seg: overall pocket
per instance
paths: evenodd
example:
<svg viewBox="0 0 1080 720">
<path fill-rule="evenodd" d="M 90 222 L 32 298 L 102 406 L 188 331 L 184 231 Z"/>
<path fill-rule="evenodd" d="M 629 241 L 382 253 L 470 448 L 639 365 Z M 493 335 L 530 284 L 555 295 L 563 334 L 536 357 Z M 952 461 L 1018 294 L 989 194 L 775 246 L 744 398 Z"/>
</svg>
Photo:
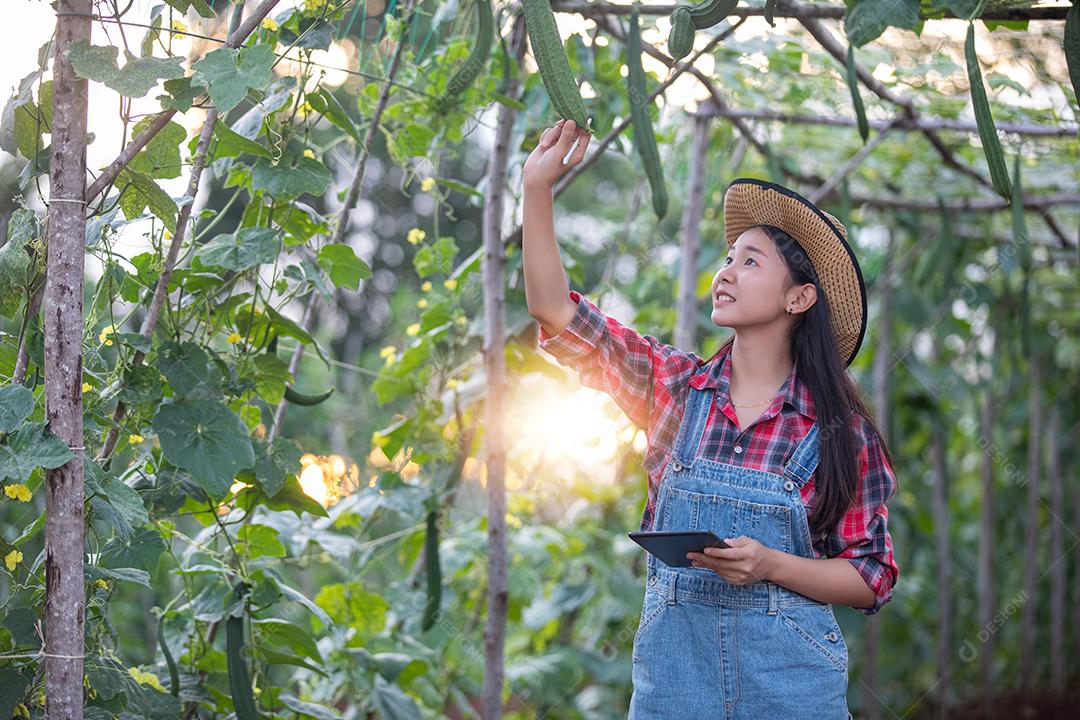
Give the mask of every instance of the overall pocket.
<svg viewBox="0 0 1080 720">
<path fill-rule="evenodd" d="M 643 636 L 648 627 L 657 619 L 667 606 L 666 596 L 655 587 L 650 585 L 645 592 L 639 623 L 633 641 L 633 650 L 632 655 L 634 659 L 638 658 Z"/>
<path fill-rule="evenodd" d="M 848 669 L 848 650 L 843 635 L 830 606 L 826 604 L 806 604 L 779 607 L 777 612 L 795 639 L 828 661 L 836 670 L 847 673 Z"/>
</svg>

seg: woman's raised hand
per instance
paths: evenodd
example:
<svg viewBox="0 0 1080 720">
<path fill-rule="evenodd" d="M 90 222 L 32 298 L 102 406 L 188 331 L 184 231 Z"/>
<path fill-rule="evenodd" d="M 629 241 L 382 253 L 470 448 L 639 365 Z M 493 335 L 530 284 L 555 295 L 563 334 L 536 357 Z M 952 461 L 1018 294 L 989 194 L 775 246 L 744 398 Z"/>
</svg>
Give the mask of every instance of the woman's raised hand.
<svg viewBox="0 0 1080 720">
<path fill-rule="evenodd" d="M 556 125 L 545 130 L 537 145 L 526 160 L 523 170 L 523 181 L 525 185 L 551 189 L 562 175 L 581 161 L 592 136 L 586 129 L 576 127 L 573 120 L 564 119 L 558 121 Z M 571 156 L 563 164 L 563 159 L 573 144 L 575 139 L 578 139 L 577 147 Z"/>
</svg>

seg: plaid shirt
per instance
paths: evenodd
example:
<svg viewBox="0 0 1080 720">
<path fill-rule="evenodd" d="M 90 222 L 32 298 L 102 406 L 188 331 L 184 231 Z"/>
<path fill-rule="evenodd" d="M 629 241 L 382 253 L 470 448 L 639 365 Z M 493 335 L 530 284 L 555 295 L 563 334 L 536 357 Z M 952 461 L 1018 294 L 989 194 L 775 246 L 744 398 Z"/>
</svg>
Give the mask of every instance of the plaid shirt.
<svg viewBox="0 0 1080 720">
<path fill-rule="evenodd" d="M 715 389 L 716 397 L 705 426 L 701 455 L 731 464 L 778 473 L 815 420 L 814 402 L 807 386 L 798 380 L 795 366 L 768 408 L 746 429 L 740 430 L 728 393 L 731 368 L 730 353 L 726 352 L 707 361 L 694 354 L 640 334 L 601 311 L 578 292 L 570 290 L 570 298 L 577 303 L 577 311 L 564 331 L 553 337 L 539 327 L 539 347 L 553 355 L 560 364 L 576 370 L 581 384 L 608 393 L 636 426 L 646 431 L 648 446 L 643 463 L 648 475 L 648 495 L 640 529 L 652 529 L 660 481 L 680 424 L 690 387 Z M 887 501 L 896 489 L 895 477 L 875 434 L 862 414 L 856 413 L 859 419 L 855 429 L 863 441 L 858 460 L 861 480 L 853 505 L 829 533 L 812 538 L 816 557 L 847 557 L 877 595 L 873 608 L 854 608 L 865 615 L 875 614 L 890 598 L 899 571 L 893 557 L 892 540 L 887 528 Z M 816 471 L 801 489 L 803 505 L 810 509 L 815 492 Z"/>
</svg>

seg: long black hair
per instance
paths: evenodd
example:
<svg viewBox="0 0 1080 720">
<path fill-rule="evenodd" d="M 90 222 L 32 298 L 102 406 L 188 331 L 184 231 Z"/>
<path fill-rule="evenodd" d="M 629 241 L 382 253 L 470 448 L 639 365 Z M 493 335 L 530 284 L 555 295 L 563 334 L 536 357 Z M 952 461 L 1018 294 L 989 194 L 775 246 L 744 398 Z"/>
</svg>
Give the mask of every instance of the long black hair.
<svg viewBox="0 0 1080 720">
<path fill-rule="evenodd" d="M 792 355 L 797 365 L 798 378 L 807 384 L 814 402 L 816 419 L 819 430 L 819 461 L 815 476 L 815 496 L 808 515 L 812 540 L 831 531 L 853 503 L 860 480 L 857 459 L 861 448 L 851 416 L 856 412 L 863 416 L 880 443 L 891 466 L 892 457 L 862 397 L 860 388 L 847 372 L 838 350 L 827 298 L 809 258 L 796 240 L 777 226 L 762 224 L 753 227 L 761 229 L 772 239 L 789 272 L 789 285 L 813 283 L 817 291 L 817 300 L 807 311 L 797 315 L 791 338 Z M 734 340 L 733 334 L 719 349 L 713 358 L 730 350 Z"/>
</svg>

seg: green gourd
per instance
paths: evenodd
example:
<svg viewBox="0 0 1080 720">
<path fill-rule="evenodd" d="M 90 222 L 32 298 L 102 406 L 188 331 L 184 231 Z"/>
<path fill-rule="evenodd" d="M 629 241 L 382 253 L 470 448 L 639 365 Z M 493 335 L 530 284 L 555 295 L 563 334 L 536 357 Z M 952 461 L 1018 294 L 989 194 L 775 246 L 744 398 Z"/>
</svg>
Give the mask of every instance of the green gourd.
<svg viewBox="0 0 1080 720">
<path fill-rule="evenodd" d="M 628 74 L 628 89 L 634 146 L 638 152 L 650 183 L 654 211 L 658 219 L 662 219 L 666 214 L 668 207 L 668 197 L 655 137 L 648 111 L 645 77 L 641 62 L 641 43 L 639 21 L 639 6 L 635 4 L 630 17 L 630 28 L 627 34 L 626 46 Z"/>
<path fill-rule="evenodd" d="M 671 14 L 672 26 L 668 41 L 669 54 L 675 59 L 680 59 L 689 54 L 693 47 L 693 42 L 695 35 L 695 30 L 690 10 L 685 6 L 680 5 L 675 7 Z"/>
<path fill-rule="evenodd" d="M 588 124 L 585 105 L 571 71 L 549 0 L 522 0 L 522 6 L 531 47 L 544 85 L 554 107 L 560 118 L 573 119 L 578 127 L 586 128 Z"/>
</svg>

